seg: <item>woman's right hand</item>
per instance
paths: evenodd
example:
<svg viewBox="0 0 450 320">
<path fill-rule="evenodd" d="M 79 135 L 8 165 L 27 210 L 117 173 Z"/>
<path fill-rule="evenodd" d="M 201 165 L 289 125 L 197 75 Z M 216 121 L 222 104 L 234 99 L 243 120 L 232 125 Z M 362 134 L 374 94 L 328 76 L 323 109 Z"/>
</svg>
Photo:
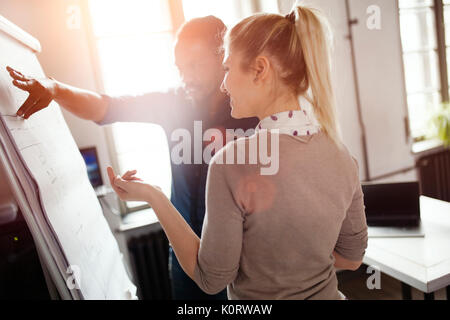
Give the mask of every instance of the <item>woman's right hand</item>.
<svg viewBox="0 0 450 320">
<path fill-rule="evenodd" d="M 13 85 L 25 91 L 29 92 L 29 96 L 19 109 L 16 114 L 23 117 L 24 119 L 28 119 L 32 114 L 45 108 L 49 105 L 54 98 L 56 93 L 56 81 L 51 78 L 47 78 L 37 79 L 25 76 L 21 73 L 8 66 L 7 65 L 7 70 L 13 79 Z"/>
</svg>

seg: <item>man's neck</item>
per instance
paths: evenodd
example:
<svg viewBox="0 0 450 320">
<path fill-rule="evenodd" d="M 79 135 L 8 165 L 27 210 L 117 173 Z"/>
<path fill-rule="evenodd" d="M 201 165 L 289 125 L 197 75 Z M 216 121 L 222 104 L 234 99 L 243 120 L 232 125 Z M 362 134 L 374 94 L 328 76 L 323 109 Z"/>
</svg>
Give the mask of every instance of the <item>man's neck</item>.
<svg viewBox="0 0 450 320">
<path fill-rule="evenodd" d="M 204 113 L 204 114 L 208 115 L 209 119 L 213 119 L 218 113 L 222 113 L 226 110 L 223 110 L 224 107 L 228 99 L 227 95 L 219 91 L 211 95 L 206 99 L 202 102 L 198 104 L 200 108 L 204 108 L 206 109 Z"/>
</svg>

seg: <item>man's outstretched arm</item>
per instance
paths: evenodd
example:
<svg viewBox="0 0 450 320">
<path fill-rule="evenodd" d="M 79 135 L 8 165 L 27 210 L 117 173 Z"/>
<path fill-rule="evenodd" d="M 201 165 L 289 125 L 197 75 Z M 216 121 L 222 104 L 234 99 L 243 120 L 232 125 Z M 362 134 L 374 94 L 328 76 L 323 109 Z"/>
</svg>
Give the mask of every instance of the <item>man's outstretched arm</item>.
<svg viewBox="0 0 450 320">
<path fill-rule="evenodd" d="M 23 104 L 17 111 L 17 115 L 27 119 L 33 114 L 45 108 L 50 104 L 52 100 L 56 101 L 59 105 L 75 115 L 86 120 L 101 121 L 105 116 L 108 106 L 108 102 L 106 98 L 98 93 L 78 88 L 64 84 L 52 78 L 47 78 L 37 79 L 26 76 L 8 66 L 7 70 L 13 79 L 13 84 L 17 87 L 25 91 L 29 92 L 29 96 Z"/>
</svg>

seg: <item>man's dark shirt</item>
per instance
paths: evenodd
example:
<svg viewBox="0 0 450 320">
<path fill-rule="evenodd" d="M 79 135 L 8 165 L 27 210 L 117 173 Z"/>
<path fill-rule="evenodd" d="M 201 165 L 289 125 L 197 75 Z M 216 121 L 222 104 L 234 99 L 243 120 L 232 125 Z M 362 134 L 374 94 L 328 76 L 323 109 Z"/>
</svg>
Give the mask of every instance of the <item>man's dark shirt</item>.
<svg viewBox="0 0 450 320">
<path fill-rule="evenodd" d="M 257 118 L 233 119 L 230 114 L 229 99 L 224 99 L 223 106 L 216 111 L 214 115 L 210 115 L 211 107 L 196 105 L 187 97 L 182 89 L 178 89 L 162 93 L 150 93 L 134 96 L 108 97 L 109 101 L 108 110 L 103 120 L 97 123 L 103 125 L 118 122 L 147 122 L 161 125 L 166 134 L 170 153 L 174 146 L 180 144 L 180 140 L 170 138 L 175 129 L 184 129 L 189 131 L 191 140 L 191 163 L 174 164 L 171 160 L 172 180 L 171 201 L 200 238 L 205 212 L 205 191 L 208 166 L 203 159 L 203 149 L 207 144 L 195 140 L 194 133 L 194 121 L 202 121 L 202 138 L 205 131 L 210 128 L 219 128 L 225 138 L 225 129 L 241 129 L 245 131 L 255 128 L 258 122 Z M 202 155 L 201 164 L 194 164 L 194 143 L 202 143 Z"/>
</svg>

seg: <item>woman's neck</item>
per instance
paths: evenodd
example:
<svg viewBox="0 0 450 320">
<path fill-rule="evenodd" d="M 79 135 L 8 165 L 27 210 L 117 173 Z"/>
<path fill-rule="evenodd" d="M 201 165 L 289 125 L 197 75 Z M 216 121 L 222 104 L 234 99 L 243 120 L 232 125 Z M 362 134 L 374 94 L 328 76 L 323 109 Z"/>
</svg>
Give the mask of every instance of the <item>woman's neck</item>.
<svg viewBox="0 0 450 320">
<path fill-rule="evenodd" d="M 301 110 L 298 98 L 292 95 L 283 95 L 279 96 L 273 101 L 265 108 L 257 115 L 260 121 L 267 117 L 281 112 L 295 110 Z"/>
</svg>

